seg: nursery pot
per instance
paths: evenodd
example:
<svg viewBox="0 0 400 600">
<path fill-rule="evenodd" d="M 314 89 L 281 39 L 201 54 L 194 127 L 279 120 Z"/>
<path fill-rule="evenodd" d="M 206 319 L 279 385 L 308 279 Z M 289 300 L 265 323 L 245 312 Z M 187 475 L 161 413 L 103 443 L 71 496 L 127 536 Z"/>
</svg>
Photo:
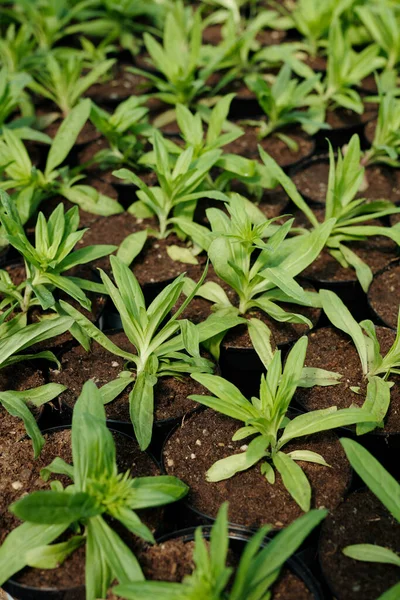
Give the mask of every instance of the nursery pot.
<svg viewBox="0 0 400 600">
<path fill-rule="evenodd" d="M 11 577 L 7 582 L 3 584 L 3 589 L 10 594 L 12 600 L 85 600 L 86 595 L 85 586 L 81 585 L 59 589 L 53 587 L 45 588 L 37 588 L 17 581 Z M 43 431 L 44 434 L 49 433 L 53 433 L 67 429 L 70 429 L 70 425 L 51 428 Z M 109 427 L 110 431 L 115 434 L 124 436 L 127 440 L 134 440 L 133 437 Z M 146 452 L 147 455 L 157 468 L 159 467 L 158 462 L 150 453 Z"/>
</svg>

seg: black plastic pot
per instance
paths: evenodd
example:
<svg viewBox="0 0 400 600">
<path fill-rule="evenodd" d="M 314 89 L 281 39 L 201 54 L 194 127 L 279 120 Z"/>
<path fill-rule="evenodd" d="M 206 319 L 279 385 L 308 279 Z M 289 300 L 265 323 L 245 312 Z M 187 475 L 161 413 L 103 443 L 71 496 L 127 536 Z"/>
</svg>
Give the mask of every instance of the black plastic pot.
<svg viewBox="0 0 400 600">
<path fill-rule="evenodd" d="M 348 143 L 353 135 L 356 134 L 363 138 L 364 128 L 367 122 L 375 118 L 375 114 L 367 112 L 362 115 L 359 121 L 340 127 L 328 129 L 322 129 L 317 132 L 316 139 L 317 147 L 325 151 L 328 149 L 327 140 L 328 139 L 334 147 L 340 147 Z M 357 117 L 356 112 L 355 115 Z"/>
<path fill-rule="evenodd" d="M 308 589 L 313 594 L 313 600 L 324 600 L 324 596 L 320 584 L 313 576 L 302 560 L 302 559 L 295 555 L 286 561 L 285 566 L 295 575 L 304 582 Z M 239 555 L 243 552 L 245 545 L 250 540 L 250 535 L 234 527 L 229 527 L 229 547 L 234 553 Z M 181 539 L 185 543 L 194 541 L 195 528 L 187 528 L 161 537 L 157 539 L 157 543 L 161 544 L 171 540 Z M 209 541 L 211 534 L 211 527 L 206 525 L 203 529 L 203 537 Z M 262 548 L 266 547 L 270 539 L 267 535 L 262 544 Z"/>
<path fill-rule="evenodd" d="M 390 324 L 385 319 L 379 311 L 379 308 L 375 308 L 372 302 L 371 297 L 371 290 L 374 283 L 373 281 L 367 295 L 367 300 L 369 309 L 374 319 L 377 323 L 389 328 L 396 330 L 397 326 L 397 316 L 398 302 L 393 293 L 389 291 L 388 297 L 393 301 L 393 305 L 396 309 L 396 316 L 395 323 Z M 377 278 L 393 268 L 399 267 L 399 262 L 395 262 L 390 265 L 385 269 L 376 275 Z"/>
<path fill-rule="evenodd" d="M 85 600 L 86 596 L 85 586 L 83 585 L 64 589 L 46 588 L 40 589 L 31 587 L 20 583 L 11 578 L 7 582 L 3 584 L 3 589 L 12 596 L 12 600 Z M 43 433 L 51 433 L 71 428 L 68 426 L 60 426 L 44 430 Z M 130 436 L 109 426 L 110 431 L 126 436 L 126 438 L 134 439 L 133 436 Z M 152 454 L 145 452 L 158 468 L 159 464 Z"/>
</svg>

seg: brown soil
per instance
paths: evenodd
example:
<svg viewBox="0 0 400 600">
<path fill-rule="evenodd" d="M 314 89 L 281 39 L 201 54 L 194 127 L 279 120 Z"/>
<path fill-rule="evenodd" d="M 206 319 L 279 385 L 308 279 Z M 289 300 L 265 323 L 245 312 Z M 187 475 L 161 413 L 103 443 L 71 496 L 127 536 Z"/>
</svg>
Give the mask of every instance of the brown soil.
<svg viewBox="0 0 400 600">
<path fill-rule="evenodd" d="M 307 56 L 303 62 L 315 71 L 320 72 L 325 72 L 327 68 L 327 58 L 323 56 L 317 56 Z"/>
<path fill-rule="evenodd" d="M 386 270 L 375 277 L 369 289 L 368 296 L 368 300 L 373 309 L 385 325 L 396 329 L 397 325 L 398 309 L 398 300 L 400 296 L 400 265 L 394 263 Z"/>
<path fill-rule="evenodd" d="M 326 197 L 328 190 L 329 162 L 316 160 L 307 165 L 295 174 L 292 179 L 299 193 L 310 201 L 320 204 L 325 204 Z M 366 175 L 368 183 L 368 188 L 357 193 L 356 198 L 366 198 L 371 201 L 381 199 L 388 200 L 396 203 L 400 201 L 400 181 L 395 169 L 381 165 L 374 165 L 366 169 Z"/>
<path fill-rule="evenodd" d="M 7 390 L 21 391 L 37 387 L 45 384 L 45 380 L 42 371 L 38 369 L 34 361 L 30 362 L 21 362 L 14 366 L 6 367 L 0 370 L 0 391 L 9 391 Z M 25 429 L 22 420 L 9 414 L 0 403 L 0 460 L 4 453 L 14 445 L 16 440 L 25 435 Z M 30 405 L 29 408 L 36 418 L 40 416 L 41 409 Z M 32 448 L 29 453 L 32 454 Z"/>
<path fill-rule="evenodd" d="M 82 347 L 78 346 L 73 348 L 64 354 L 61 361 L 61 370 L 50 370 L 50 380 L 67 386 L 68 388 L 60 397 L 72 411 L 83 385 L 88 379 L 94 380 L 99 387 L 116 378 L 124 368 L 125 360 L 113 355 L 98 344 L 94 342 L 90 353 L 86 353 Z M 183 376 L 181 380 L 171 377 L 162 377 L 155 386 L 154 394 L 155 402 L 155 421 L 178 418 L 194 410 L 198 406 L 186 397 L 192 394 L 207 394 L 206 389 L 195 381 L 189 376 Z M 129 385 L 115 400 L 105 406 L 107 419 L 130 423 L 129 406 L 129 394 L 133 385 Z M 109 338 L 123 350 L 133 352 L 133 347 L 123 332 L 110 334 Z"/>
<path fill-rule="evenodd" d="M 3 537 L 20 522 L 10 513 L 4 512 L 4 508 L 24 494 L 39 490 L 49 489 L 49 483 L 45 483 L 40 477 L 40 469 L 47 466 L 57 455 L 70 463 L 72 459 L 70 440 L 70 430 L 66 429 L 46 435 L 46 443 L 40 456 L 36 461 L 30 460 L 27 445 L 27 440 L 22 440 L 10 455 L 6 471 L 3 475 L 0 485 L 3 489 L 1 496 L 4 502 L 0 516 L 1 528 Z M 24 569 L 14 578 L 20 583 L 40 588 L 47 587 L 60 589 L 74 587 L 84 584 L 84 570 L 85 548 L 80 546 L 63 564 L 60 568 L 51 570 L 33 569 Z M 160 474 L 158 468 L 148 455 L 140 451 L 136 442 L 120 433 L 114 432 L 117 453 L 119 472 L 130 470 L 132 476 L 151 476 Z M 159 526 L 161 513 L 159 509 L 137 511 L 139 515 L 153 531 Z M 124 533 L 125 541 L 135 548 L 140 542 L 134 535 Z M 68 485 L 72 482 L 67 477 L 54 475 L 52 479 L 59 479 L 64 485 Z"/>
<path fill-rule="evenodd" d="M 287 35 L 285 31 L 271 30 L 267 29 L 259 32 L 256 39 L 262 47 L 281 43 Z M 218 46 L 222 40 L 222 26 L 217 24 L 215 25 L 210 25 L 203 30 L 202 35 L 202 42 L 209 45 Z"/>
<path fill-rule="evenodd" d="M 330 584 L 332 592 L 337 600 L 366 600 L 378 598 L 387 590 L 399 581 L 399 570 L 397 566 L 378 563 L 371 563 L 359 561 L 346 557 L 341 550 L 348 545 L 366 543 L 383 546 L 399 553 L 400 549 L 400 525 L 371 492 L 362 490 L 353 494 L 326 519 L 323 525 L 319 551 L 321 564 L 325 576 Z"/>
<path fill-rule="evenodd" d="M 97 83 L 93 85 L 85 92 L 84 96 L 89 97 L 96 102 L 110 102 L 115 103 L 125 100 L 133 95 L 139 96 L 150 91 L 151 85 L 145 77 L 131 73 L 125 70 L 128 65 L 119 64 L 117 71 L 111 80 L 103 83 Z"/>
<path fill-rule="evenodd" d="M 91 142 L 100 137 L 100 133 L 96 129 L 93 124 L 89 121 L 87 121 L 80 132 L 76 140 L 75 145 L 84 145 Z M 52 138 L 54 138 L 56 135 L 60 126 L 64 119 L 58 119 L 45 128 L 44 132 Z"/>
<path fill-rule="evenodd" d="M 250 159 L 259 159 L 258 145 L 260 145 L 268 154 L 272 156 L 281 167 L 288 167 L 309 156 L 313 153 L 315 145 L 314 140 L 301 131 L 300 129 L 292 128 L 288 134 L 299 146 L 297 151 L 293 151 L 281 140 L 273 134 L 261 140 L 258 139 L 256 127 L 243 126 L 245 134 L 224 147 L 226 153 L 238 154 L 246 157 Z"/>
<path fill-rule="evenodd" d="M 96 189 L 99 193 L 107 196 L 116 201 L 118 200 L 118 194 L 115 188 L 109 183 L 94 176 L 85 179 L 80 182 L 84 185 L 88 185 Z M 77 205 L 61 196 L 55 196 L 44 201 L 40 206 L 39 210 L 44 213 L 47 220 L 51 214 L 61 202 L 64 207 L 64 212 L 72 208 Z M 102 219 L 102 216 L 94 213 L 87 212 L 79 207 L 79 227 L 80 229 L 92 226 L 98 219 Z M 28 232 L 33 232 L 35 227 L 36 219 L 33 219 L 28 222 L 27 228 Z"/>
<path fill-rule="evenodd" d="M 205 410 L 188 419 L 174 432 L 165 445 L 163 456 L 164 464 L 168 474 L 178 476 L 190 486 L 188 502 L 197 510 L 214 518 L 222 502 L 229 500 L 229 516 L 230 522 L 249 527 L 256 528 L 265 523 L 270 523 L 276 528 L 283 528 L 303 513 L 301 509 L 291 497 L 284 486 L 278 473 L 275 484 L 270 485 L 261 473 L 259 464 L 227 480 L 215 483 L 206 483 L 205 472 L 218 460 L 240 451 L 246 441 L 232 442 L 232 436 L 243 424 L 211 410 Z M 351 470 L 338 439 L 333 433 L 324 433 L 301 439 L 285 446 L 285 451 L 304 449 L 315 451 L 323 455 L 332 468 L 303 462 L 299 463 L 308 477 L 313 491 L 312 507 L 333 509 L 342 501 L 349 482 Z"/>
<path fill-rule="evenodd" d="M 364 111 L 361 115 L 349 109 L 339 108 L 332 110 L 328 110 L 326 116 L 326 123 L 333 129 L 341 129 L 353 127 L 366 123 L 376 115 L 376 110 L 374 106 L 369 104 L 365 104 Z"/>
<path fill-rule="evenodd" d="M 194 542 L 190 541 L 185 541 L 181 538 L 177 538 L 152 546 L 148 546 L 139 557 L 146 579 L 161 581 L 176 582 L 181 582 L 185 576 L 192 574 L 195 565 L 193 560 Z M 274 585 L 272 589 L 272 600 L 311 600 L 313 596 L 303 581 L 288 569 L 284 568 L 278 580 Z M 227 565 L 234 567 L 238 564 L 240 558 L 237 553 L 239 549 L 236 552 L 231 550 L 228 555 Z"/>
<path fill-rule="evenodd" d="M 342 379 L 339 385 L 325 387 L 317 386 L 307 389 L 299 387 L 294 398 L 307 410 L 324 409 L 336 405 L 339 409 L 350 407 L 351 403 L 361 407 L 365 398 L 366 382 L 363 376 L 359 357 L 356 349 L 349 336 L 342 332 L 329 327 L 325 327 L 310 333 L 305 363 L 306 366 L 318 367 L 342 374 Z M 399 376 L 393 375 L 389 378 L 396 383 L 391 390 L 391 403 L 385 419 L 385 426 L 383 430 L 377 430 L 387 433 L 400 432 L 400 399 Z M 381 353 L 385 355 L 395 340 L 395 332 L 387 328 L 377 327 L 377 334 L 381 346 Z M 354 386 L 359 386 L 362 394 L 356 394 L 349 389 Z"/>
<path fill-rule="evenodd" d="M 358 255 L 371 269 L 374 274 L 375 274 L 387 267 L 392 262 L 398 260 L 398 251 L 396 243 L 384 236 L 370 236 L 365 241 L 348 243 L 345 245 Z M 324 248 L 316 260 L 302 272 L 302 277 L 316 283 L 348 282 L 357 283 L 355 269 L 342 267 L 336 259 L 331 256 L 328 250 Z M 302 212 L 295 209 L 291 212 L 295 218 L 294 226 L 310 228 L 310 224 Z M 316 207 L 313 211 L 319 222 L 322 222 L 324 218 L 324 210 Z M 376 225 L 383 226 L 382 222 L 375 220 L 367 221 L 362 225 Z"/>
</svg>

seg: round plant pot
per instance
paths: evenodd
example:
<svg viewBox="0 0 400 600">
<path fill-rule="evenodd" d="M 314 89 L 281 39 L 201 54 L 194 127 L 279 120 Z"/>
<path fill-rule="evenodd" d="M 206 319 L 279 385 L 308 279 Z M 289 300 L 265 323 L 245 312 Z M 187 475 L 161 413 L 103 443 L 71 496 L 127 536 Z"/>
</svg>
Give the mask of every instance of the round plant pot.
<svg viewBox="0 0 400 600">
<path fill-rule="evenodd" d="M 325 151 L 328 151 L 327 138 L 334 147 L 340 147 L 349 142 L 353 135 L 357 134 L 361 137 L 363 134 L 365 124 L 376 117 L 376 107 L 372 105 L 365 108 L 364 113 L 360 115 L 348 109 L 337 109 L 333 111 L 328 111 L 326 117 L 326 123 L 330 125 L 331 129 L 322 129 L 317 132 L 316 137 L 316 141 L 317 147 Z"/>
<path fill-rule="evenodd" d="M 12 596 L 14 600 L 85 600 L 86 594 L 84 584 L 72 586 L 65 586 L 60 589 L 53 585 L 41 588 L 33 587 L 25 582 L 18 581 L 16 578 L 10 578 L 2 587 Z M 137 449 L 137 458 L 143 462 L 141 467 L 142 471 L 144 463 L 152 465 L 151 470 L 153 475 L 159 473 L 159 465 L 152 455 L 148 453 L 142 453 Z M 127 448 L 128 441 L 136 443 L 134 438 L 116 430 L 111 430 L 116 439 L 120 438 L 120 449 Z M 52 434 L 70 429 L 70 427 L 63 426 L 49 429 L 43 432 L 43 434 Z M 153 526 L 152 520 L 160 521 L 161 512 L 157 508 L 151 518 L 147 516 L 148 525 Z M 81 559 L 84 561 L 84 551 Z"/>
<path fill-rule="evenodd" d="M 305 411 L 325 409 L 336 405 L 338 409 L 347 408 L 354 404 L 362 406 L 365 398 L 366 382 L 362 372 L 360 360 L 351 339 L 344 333 L 331 327 L 325 327 L 310 333 L 305 363 L 306 366 L 325 369 L 342 374 L 342 383 L 335 386 L 306 388 L 298 388 L 293 400 Z M 397 458 L 397 454 L 400 447 L 400 394 L 398 390 L 398 375 L 392 375 L 389 380 L 395 383 L 391 390 L 391 404 L 385 419 L 385 429 L 376 428 L 373 432 L 356 437 L 355 427 L 341 428 L 342 434 L 353 437 L 368 448 L 384 465 L 388 470 L 395 474 L 400 472 Z M 395 332 L 389 328 L 377 327 L 377 336 L 381 346 L 381 352 L 385 355 L 395 340 Z M 357 394 L 351 391 L 350 387 L 360 387 L 361 394 Z"/>
<path fill-rule="evenodd" d="M 400 551 L 400 526 L 375 496 L 368 490 L 363 489 L 353 493 L 336 509 L 328 516 L 322 526 L 319 544 L 319 559 L 323 574 L 329 586 L 332 596 L 338 600 L 367 600 L 379 597 L 399 580 L 398 566 L 358 561 L 343 555 L 342 549 L 348 545 L 366 543 L 382 545 L 398 552 Z"/>
<path fill-rule="evenodd" d="M 162 456 L 162 467 L 167 474 L 180 477 L 190 488 L 185 504 L 201 522 L 208 523 L 214 521 L 221 503 L 229 501 L 229 520 L 234 527 L 247 531 L 257 529 L 263 524 L 268 523 L 278 530 L 288 525 L 303 513 L 284 486 L 277 472 L 275 485 L 269 484 L 261 472 L 259 463 L 229 479 L 218 482 L 206 482 L 206 472 L 216 461 L 244 450 L 248 440 L 233 442 L 231 437 L 243 424 L 239 422 L 208 409 L 194 415 L 172 431 L 164 444 Z M 308 449 L 320 453 L 332 467 L 326 473 L 317 465 L 302 463 L 302 467 L 310 482 L 313 491 L 312 498 L 313 507 L 335 508 L 344 498 L 351 482 L 351 469 L 336 435 L 330 432 L 296 440 L 285 447 L 285 451 L 297 449 Z"/>
<path fill-rule="evenodd" d="M 392 329 L 397 329 L 398 309 L 398 303 L 400 283 L 400 264 L 397 262 L 388 267 L 383 271 L 375 276 L 368 291 L 368 301 L 369 307 L 376 320 L 381 324 Z"/>
<path fill-rule="evenodd" d="M 278 586 L 282 585 L 282 580 L 290 574 L 290 585 L 294 584 L 293 577 L 300 580 L 303 584 L 297 592 L 293 588 L 291 597 L 295 597 L 294 594 L 298 597 L 302 597 L 303 585 L 310 594 L 310 600 L 324 600 L 319 583 L 313 576 L 301 559 L 297 556 L 292 556 L 284 565 L 282 574 L 278 581 L 280 581 Z M 185 544 L 194 542 L 195 528 L 186 528 L 161 537 L 157 539 L 157 543 L 163 546 L 163 555 L 167 550 L 169 543 Z M 235 528 L 229 528 L 229 548 L 230 554 L 235 562 L 235 557 L 239 558 L 250 538 L 250 536 Z M 178 572 L 185 570 L 187 556 L 174 558 L 178 564 Z M 204 539 L 209 540 L 211 535 L 211 527 L 205 525 L 202 529 Z M 283 589 L 275 592 L 278 598 L 285 597 Z M 270 540 L 267 536 L 260 547 L 265 548 Z M 151 577 L 151 572 L 149 568 L 147 578 Z M 181 566 L 179 558 L 184 559 Z M 290 594 L 287 589 L 286 593 Z"/>
</svg>

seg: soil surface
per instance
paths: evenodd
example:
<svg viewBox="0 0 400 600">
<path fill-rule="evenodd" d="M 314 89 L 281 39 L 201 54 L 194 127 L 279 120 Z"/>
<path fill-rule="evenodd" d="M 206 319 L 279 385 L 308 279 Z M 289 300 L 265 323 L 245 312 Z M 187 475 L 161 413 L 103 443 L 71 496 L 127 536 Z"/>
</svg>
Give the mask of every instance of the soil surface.
<svg viewBox="0 0 400 600">
<path fill-rule="evenodd" d="M 374 105 L 370 104 L 365 104 L 363 113 L 359 114 L 349 109 L 342 108 L 338 108 L 334 110 L 328 110 L 326 114 L 326 123 L 333 129 L 343 129 L 355 127 L 366 123 L 373 118 L 376 113 L 376 109 Z"/>
<path fill-rule="evenodd" d="M 40 477 L 40 469 L 48 465 L 57 455 L 70 464 L 72 460 L 70 429 L 64 429 L 46 435 L 46 442 L 40 457 L 35 461 L 30 461 L 27 449 L 27 440 L 22 440 L 13 452 L 0 485 L 3 489 L 0 495 L 5 500 L 2 508 L 17 500 L 24 494 L 39 490 L 49 489 L 49 483 L 45 483 Z M 84 584 L 84 571 L 85 547 L 80 547 L 63 563 L 62 567 L 53 570 L 31 569 L 24 569 L 14 578 L 20 583 L 40 588 L 47 587 L 67 588 L 79 586 Z M 115 431 L 113 434 L 116 445 L 118 466 L 120 472 L 130 471 L 131 476 L 151 476 L 160 474 L 158 468 L 151 458 L 145 453 L 141 452 L 135 440 Z M 138 514 L 149 527 L 154 531 L 160 524 L 161 513 L 159 509 L 145 510 L 138 510 Z M 11 513 L 3 512 L 0 516 L 1 529 L 4 538 L 6 533 L 20 523 Z M 124 541 L 134 548 L 141 544 L 138 538 L 124 531 Z M 66 486 L 71 483 L 68 477 L 54 475 L 51 480 L 58 479 Z"/>
<path fill-rule="evenodd" d="M 396 203 L 400 201 L 400 178 L 396 170 L 382 165 L 374 165 L 366 169 L 366 179 L 368 186 L 357 193 L 356 198 L 366 198 L 371 201 L 384 199 Z M 297 189 L 302 196 L 312 202 L 320 204 L 325 204 L 328 188 L 329 166 L 329 161 L 314 160 L 300 169 L 292 178 Z"/>
<path fill-rule="evenodd" d="M 346 408 L 353 404 L 361 406 L 365 400 L 366 382 L 363 376 L 359 357 L 351 338 L 341 331 L 329 327 L 325 327 L 309 333 L 309 342 L 305 362 L 305 366 L 322 368 L 342 374 L 342 379 L 339 385 L 325 387 L 317 386 L 310 388 L 298 388 L 294 398 L 307 410 L 324 409 L 333 406 L 340 408 Z M 400 432 L 400 399 L 399 376 L 393 375 L 388 378 L 396 383 L 391 390 L 391 403 L 385 419 L 385 426 L 383 430 L 386 433 Z M 395 332 L 389 328 L 377 327 L 377 336 L 381 346 L 381 354 L 385 355 L 395 340 Z M 349 388 L 358 385 L 361 389 L 361 393 L 357 394 Z"/>
<path fill-rule="evenodd" d="M 21 362 L 16 365 L 11 365 L 0 370 L 0 391 L 10 391 L 8 390 L 21 391 L 31 389 L 45 384 L 45 379 L 43 373 L 37 366 L 34 361 L 28 361 L 26 362 Z M 22 420 L 9 414 L 0 403 L 0 460 L 3 465 L 3 455 L 6 455 L 11 449 L 15 442 L 26 434 L 25 428 Z M 28 406 L 36 419 L 40 416 L 41 409 L 28 404 Z M 33 455 L 32 447 L 29 454 Z"/>
<path fill-rule="evenodd" d="M 364 490 L 351 494 L 323 523 L 319 552 L 322 569 L 334 595 L 337 600 L 374 600 L 399 581 L 399 568 L 393 565 L 363 562 L 345 556 L 342 552 L 343 548 L 349 545 L 367 543 L 380 545 L 390 549 L 399 554 L 400 550 L 400 525 L 375 496 L 369 491 Z"/>
<path fill-rule="evenodd" d="M 51 369 L 50 374 L 50 380 L 67 386 L 68 388 L 59 398 L 72 410 L 79 395 L 83 385 L 88 379 L 92 379 L 99 387 L 115 379 L 124 368 L 126 361 L 122 358 L 111 354 L 95 341 L 89 354 L 80 346 L 76 346 L 63 355 L 61 361 L 61 370 Z M 199 405 L 186 398 L 192 394 L 206 395 L 207 390 L 189 376 L 182 376 L 181 380 L 171 377 L 160 378 L 154 389 L 155 408 L 154 413 L 155 421 L 178 418 L 194 410 Z M 129 395 L 133 385 L 129 385 L 117 398 L 105 406 L 107 419 L 130 423 L 129 406 Z M 122 349 L 129 352 L 134 352 L 134 349 L 123 332 L 110 334 L 109 338 Z"/>
<path fill-rule="evenodd" d="M 77 146 L 84 145 L 93 141 L 102 135 L 96 129 L 94 125 L 89 121 L 87 121 L 80 132 L 76 140 L 75 145 Z M 57 119 L 45 128 L 44 132 L 50 137 L 54 139 L 63 121 L 62 119 Z"/>
<path fill-rule="evenodd" d="M 238 124 L 244 129 L 244 134 L 236 140 L 228 144 L 224 148 L 225 152 L 236 154 L 252 159 L 259 159 L 258 145 L 260 145 L 268 154 L 272 156 L 281 167 L 288 167 L 311 155 L 314 151 L 315 143 L 313 139 L 299 129 L 293 128 L 287 133 L 298 145 L 297 151 L 293 151 L 281 140 L 272 134 L 269 136 L 259 140 L 257 136 L 258 131 L 256 127 L 242 126 L 239 120 Z M 286 133 L 283 129 L 281 133 Z"/>
<path fill-rule="evenodd" d="M 130 65 L 119 64 L 111 80 L 101 83 L 97 83 L 91 86 L 83 95 L 89 97 L 96 102 L 116 103 L 125 100 L 133 95 L 138 96 L 148 92 L 152 86 L 144 76 L 131 73 L 126 70 L 126 67 Z"/>
<path fill-rule="evenodd" d="M 262 46 L 267 46 L 281 43 L 288 34 L 284 31 L 264 29 L 259 32 L 256 37 L 257 42 Z M 203 44 L 207 44 L 217 46 L 222 42 L 222 26 L 218 24 L 210 25 L 203 29 L 202 36 L 202 40 Z"/>
<path fill-rule="evenodd" d="M 371 269 L 374 274 L 380 272 L 391 263 L 398 260 L 398 249 L 396 243 L 384 236 L 370 236 L 365 241 L 346 243 L 346 246 L 358 255 Z M 302 272 L 302 277 L 316 284 L 340 282 L 348 282 L 357 283 L 355 271 L 352 267 L 346 268 L 342 267 L 336 259 L 329 252 L 325 247 L 315 261 Z M 300 211 L 296 209 L 291 212 L 295 219 L 294 226 L 309 228 L 310 224 L 304 214 Z M 324 209 L 320 208 L 313 208 L 313 212 L 320 223 L 324 220 Z M 362 225 L 374 225 L 383 226 L 383 222 L 376 220 L 366 221 Z"/>
<path fill-rule="evenodd" d="M 185 576 L 192 574 L 195 565 L 193 560 L 194 542 L 190 541 L 185 541 L 181 538 L 169 540 L 157 545 L 149 546 L 140 554 L 139 559 L 145 575 L 146 579 L 161 581 L 176 582 L 181 582 Z M 313 596 L 303 581 L 288 569 L 284 567 L 278 580 L 274 585 L 272 589 L 272 600 L 311 600 Z M 239 549 L 230 550 L 227 561 L 228 565 L 235 568 L 239 561 Z"/>
<path fill-rule="evenodd" d="M 400 264 L 393 264 L 386 270 L 375 276 L 368 292 L 368 301 L 375 312 L 384 324 L 395 329 L 397 327 L 398 309 L 398 305 L 400 294 Z"/>
<path fill-rule="evenodd" d="M 260 463 L 224 481 L 209 484 L 205 478 L 206 471 L 218 460 L 242 451 L 247 441 L 233 442 L 231 437 L 243 424 L 208 409 L 189 418 L 172 435 L 166 442 L 163 455 L 164 465 L 168 474 L 178 476 L 190 486 L 188 501 L 196 510 L 215 518 L 222 502 L 229 500 L 229 519 L 231 523 L 253 528 L 257 528 L 263 524 L 270 523 L 276 528 L 282 528 L 301 515 L 302 511 L 286 490 L 278 473 L 274 485 L 269 484 L 260 471 Z M 297 449 L 308 449 L 322 454 L 331 468 L 304 462 L 299 463 L 308 477 L 313 491 L 312 498 L 312 507 L 333 509 L 342 501 L 349 483 L 351 470 L 337 437 L 332 433 L 324 433 L 297 440 L 285 446 L 285 452 Z"/>
</svg>

